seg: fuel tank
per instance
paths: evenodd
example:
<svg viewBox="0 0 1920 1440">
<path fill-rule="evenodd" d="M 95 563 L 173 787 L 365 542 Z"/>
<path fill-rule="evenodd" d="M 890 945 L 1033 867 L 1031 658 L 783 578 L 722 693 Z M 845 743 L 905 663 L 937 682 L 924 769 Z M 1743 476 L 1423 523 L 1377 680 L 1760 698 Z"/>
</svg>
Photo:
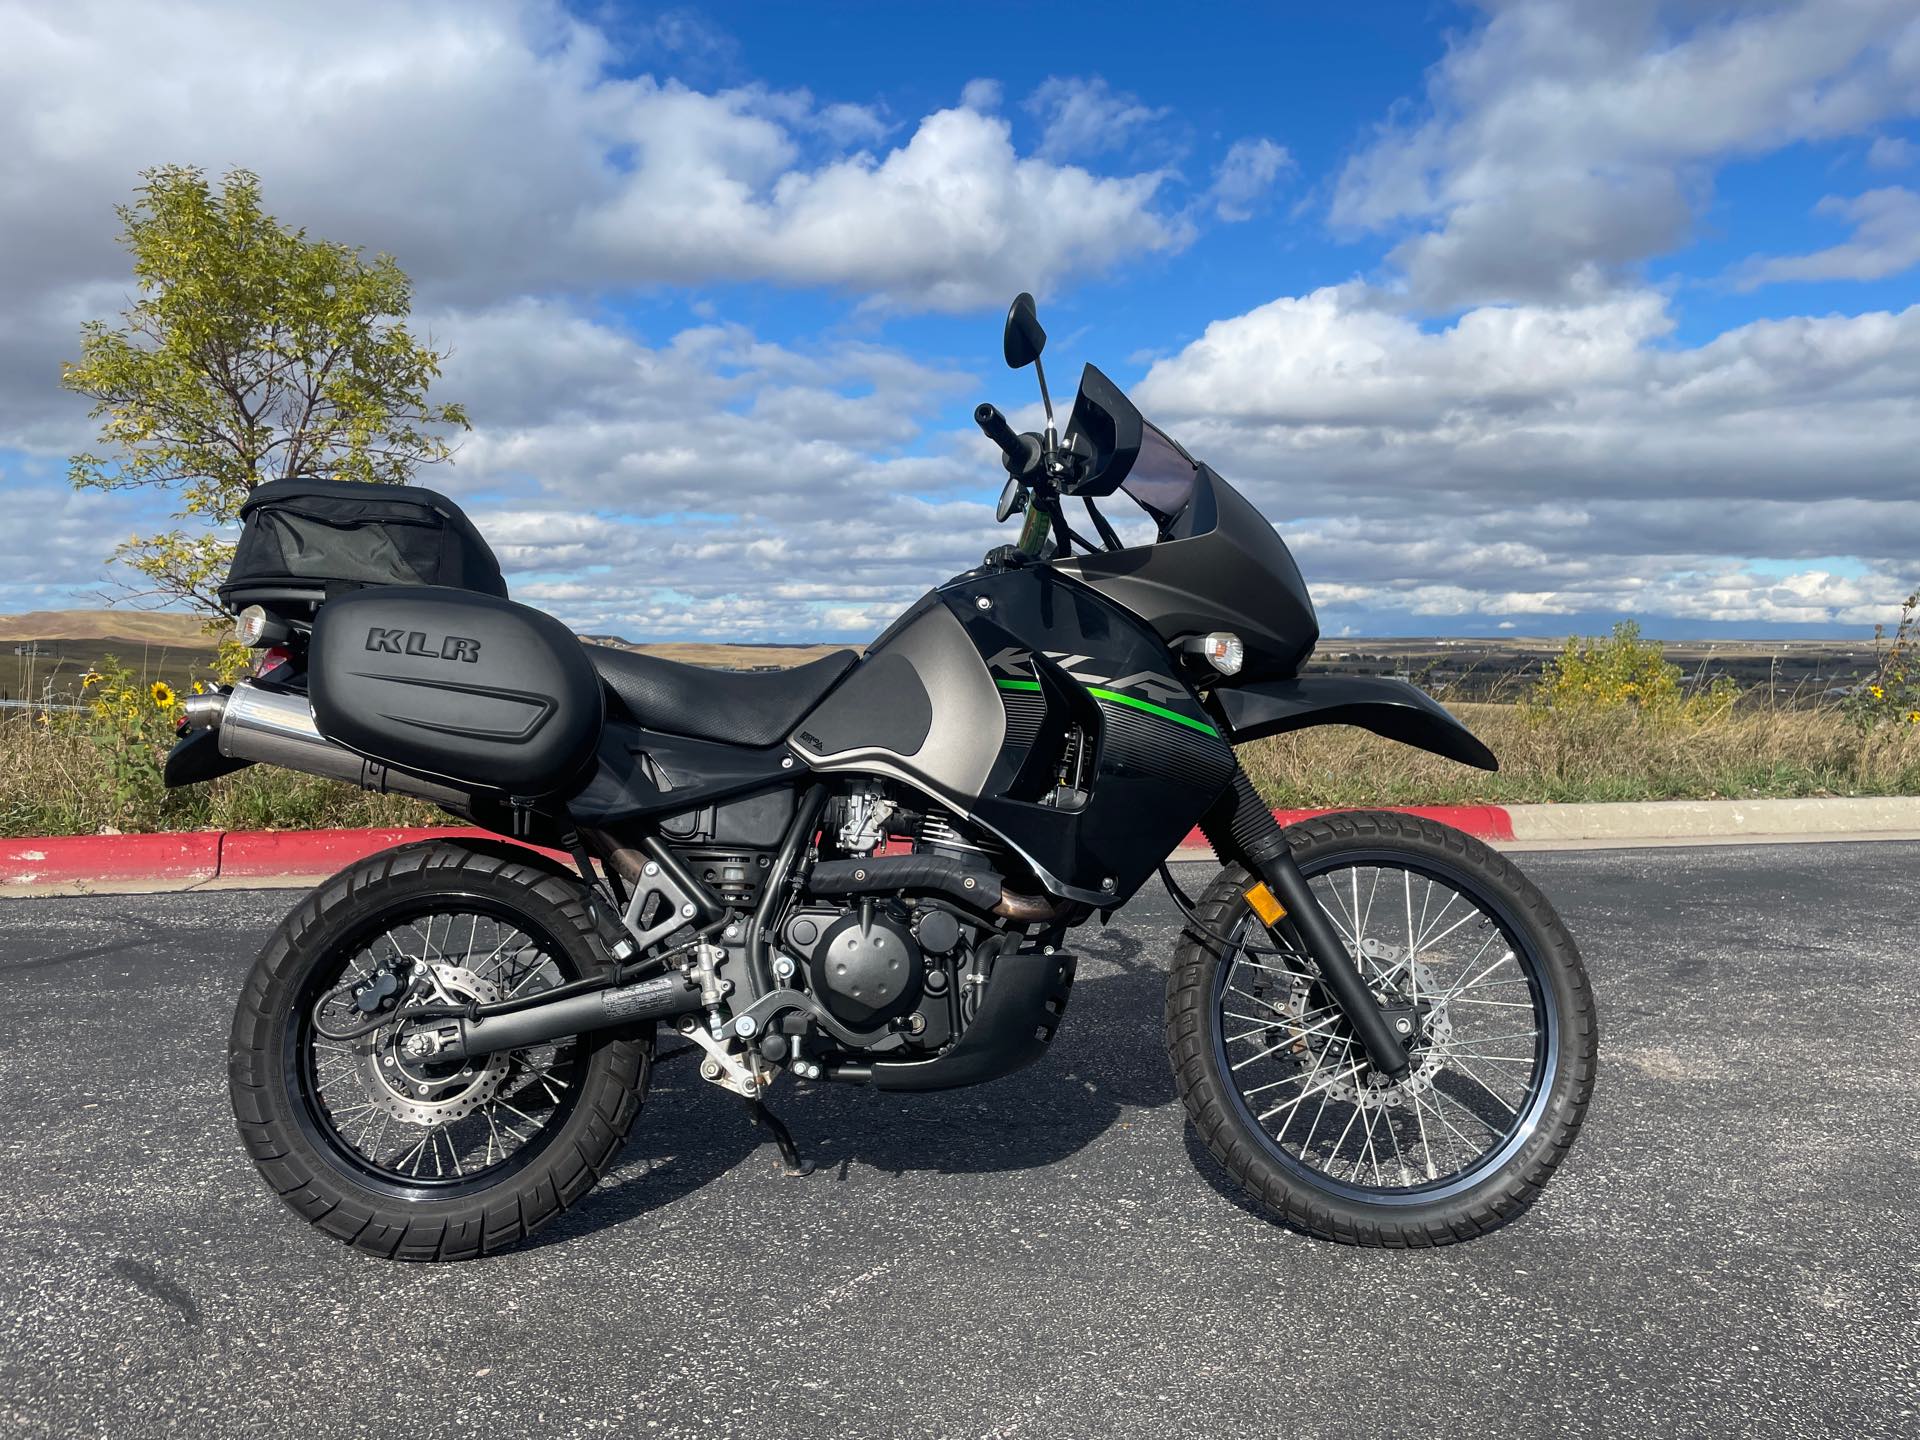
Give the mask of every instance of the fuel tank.
<svg viewBox="0 0 1920 1440">
<path fill-rule="evenodd" d="M 1052 893 L 1098 905 L 1118 904 L 1134 893 L 1232 779 L 1234 754 L 1174 665 L 1164 642 L 1143 622 L 1094 588 L 1044 567 L 970 572 L 924 597 L 870 648 L 864 661 L 799 726 L 789 742 L 817 771 L 865 771 L 905 781 L 978 824 L 1016 850 Z"/>
</svg>

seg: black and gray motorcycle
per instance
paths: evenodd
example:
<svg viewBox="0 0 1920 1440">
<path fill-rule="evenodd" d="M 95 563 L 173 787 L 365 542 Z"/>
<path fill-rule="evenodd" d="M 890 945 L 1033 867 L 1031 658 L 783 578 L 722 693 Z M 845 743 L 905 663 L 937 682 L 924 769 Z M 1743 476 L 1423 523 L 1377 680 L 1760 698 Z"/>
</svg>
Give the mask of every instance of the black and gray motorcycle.
<svg viewBox="0 0 1920 1440">
<path fill-rule="evenodd" d="M 311 892 L 276 930 L 247 979 L 231 1036 L 231 1093 L 245 1147 L 274 1191 L 323 1231 L 379 1256 L 442 1261 L 482 1255 L 522 1239 L 592 1189 L 636 1121 L 662 1026 L 697 1049 L 701 1077 L 742 1097 L 795 1173 L 808 1167 L 764 1100 L 784 1071 L 804 1082 L 926 1092 L 993 1081 L 1041 1058 L 1066 1016 L 1075 973 L 1070 932 L 1127 904 L 1157 872 L 1186 919 L 1168 966 L 1165 1041 L 1197 1137 L 1271 1215 L 1324 1238 L 1368 1246 L 1432 1245 L 1470 1238 L 1512 1219 L 1536 1197 L 1576 1136 L 1596 1073 L 1595 1005 L 1577 948 L 1547 900 L 1504 858 L 1455 830 L 1397 813 L 1345 812 L 1282 829 L 1237 762 L 1233 744 L 1327 723 L 1351 725 L 1485 769 L 1495 757 L 1442 707 L 1406 683 L 1301 673 L 1319 634 L 1313 607 L 1288 548 L 1251 503 L 1142 416 L 1107 376 L 1088 366 L 1064 432 L 1056 432 L 1032 298 L 1019 296 L 1006 321 L 1006 362 L 1037 367 L 1046 431 L 1018 434 L 991 404 L 974 417 L 1006 457 L 1000 520 L 1021 515 L 1020 540 L 926 594 L 869 647 L 773 673 L 722 672 L 580 641 L 555 619 L 509 600 L 494 555 L 455 504 L 426 489 L 283 480 L 255 492 L 223 595 L 258 658 L 252 678 L 192 702 L 166 777 L 179 786 L 261 762 L 425 798 L 489 834 L 405 845 L 357 863 Z M 1224 865 L 1196 900 L 1185 896 L 1165 861 L 1197 824 Z M 1098 503 L 1118 494 L 1142 508 L 1156 538 L 1126 545 Z"/>
</svg>

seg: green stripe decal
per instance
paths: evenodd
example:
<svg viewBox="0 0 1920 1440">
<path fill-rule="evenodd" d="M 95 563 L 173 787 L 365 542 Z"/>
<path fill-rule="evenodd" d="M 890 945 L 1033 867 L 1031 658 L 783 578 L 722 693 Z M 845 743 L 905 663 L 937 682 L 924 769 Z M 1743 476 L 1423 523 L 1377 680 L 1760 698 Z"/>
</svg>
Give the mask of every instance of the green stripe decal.
<svg viewBox="0 0 1920 1440">
<path fill-rule="evenodd" d="M 1099 687 L 1086 686 L 1088 693 L 1098 698 L 1153 714 L 1183 726 L 1217 738 L 1218 731 L 1207 723 L 1184 716 L 1157 704 Z M 1003 690 L 1037 692 L 1042 688 L 1037 681 L 996 679 L 995 684 Z"/>
<path fill-rule="evenodd" d="M 1187 717 L 1153 703 L 1099 687 L 1087 686 L 1088 693 L 1098 698 L 1144 711 L 1205 734 L 1217 737 L 1219 732 L 1207 723 Z"/>
</svg>

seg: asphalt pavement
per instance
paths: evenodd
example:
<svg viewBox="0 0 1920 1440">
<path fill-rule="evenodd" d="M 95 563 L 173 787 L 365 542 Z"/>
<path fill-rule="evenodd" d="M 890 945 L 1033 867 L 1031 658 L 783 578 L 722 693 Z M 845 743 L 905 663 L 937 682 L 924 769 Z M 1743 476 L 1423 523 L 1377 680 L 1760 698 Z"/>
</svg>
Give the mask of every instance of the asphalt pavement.
<svg viewBox="0 0 1920 1440">
<path fill-rule="evenodd" d="M 0 1427 L 20 1435 L 715 1435 L 867 1437 L 1920 1434 L 1920 843 L 1546 853 L 1521 857 L 1583 944 L 1602 1006 L 1601 1077 L 1585 1136 L 1541 1203 L 1519 1222 L 1474 1243 L 1429 1253 L 1364 1252 L 1300 1237 L 1243 1206 L 1186 1129 L 1162 1050 L 1159 1009 L 1175 914 L 1156 888 L 1086 943 L 1062 1038 L 1036 1068 L 976 1090 L 913 1098 L 782 1082 L 775 1101 L 819 1173 L 786 1179 L 738 1103 L 679 1062 L 665 1066 L 614 1175 L 529 1247 L 478 1262 L 433 1268 L 386 1263 L 339 1246 L 280 1207 L 243 1158 L 227 1108 L 223 1050 L 240 977 L 293 894 L 244 892 L 0 901 Z"/>
</svg>

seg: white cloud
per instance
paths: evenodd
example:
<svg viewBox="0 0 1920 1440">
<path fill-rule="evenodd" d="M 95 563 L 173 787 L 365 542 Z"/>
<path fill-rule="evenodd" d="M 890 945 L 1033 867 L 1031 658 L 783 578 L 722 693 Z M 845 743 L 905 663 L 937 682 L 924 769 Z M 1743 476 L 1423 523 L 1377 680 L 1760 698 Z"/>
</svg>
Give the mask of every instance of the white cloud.
<svg viewBox="0 0 1920 1440">
<path fill-rule="evenodd" d="M 1810 0 L 1731 11 L 1648 0 L 1541 0 L 1494 7 L 1486 24 L 1455 45 L 1430 75 L 1425 116 L 1390 119 L 1344 170 L 1331 207 L 1335 224 L 1362 229 L 1410 232 L 1391 255 L 1416 301 L 1442 310 L 1491 300 L 1589 300 L 1619 282 L 1636 262 L 1679 244 L 1709 188 L 1713 161 L 1791 143 L 1858 133 L 1920 107 L 1920 16 L 1908 0 Z"/>
<path fill-rule="evenodd" d="M 1737 280 L 1738 289 L 1749 290 L 1768 283 L 1830 279 L 1873 280 L 1896 274 L 1920 263 L 1920 193 L 1898 186 L 1872 190 L 1852 198 L 1831 196 L 1821 200 L 1816 212 L 1850 221 L 1856 229 L 1849 241 L 1807 255 L 1757 258 L 1741 268 Z"/>
<path fill-rule="evenodd" d="M 491 305 L 511 295 L 749 281 L 834 289 L 900 309 L 968 309 L 1188 244 L 1191 222 L 1161 207 L 1159 172 L 1109 176 L 1015 150 L 1007 121 L 966 104 L 896 126 L 872 106 L 743 84 L 707 91 L 629 71 L 615 38 L 548 1 L 345 0 L 321 9 L 210 3 L 151 6 L 80 0 L 56 7 L 0 0 L 0 198 L 5 254 L 0 270 L 0 443 L 38 443 L 58 359 L 73 352 L 78 311 L 109 309 L 129 285 L 111 208 L 130 199 L 140 169 L 167 162 L 256 169 L 275 213 L 318 234 L 397 254 L 428 304 Z M 698 30 L 685 15 L 628 39 L 645 55 L 697 44 Z"/>
<path fill-rule="evenodd" d="M 431 483 L 463 499 L 500 553 L 517 594 L 584 628 L 641 635 L 674 633 L 722 637 L 861 633 L 850 617 L 896 613 L 937 578 L 964 569 L 1001 538 L 992 522 L 995 466 L 981 436 L 927 430 L 931 415 L 973 383 L 884 347 L 850 341 L 806 350 L 765 342 L 739 326 L 699 325 L 653 347 L 556 302 L 524 300 L 476 314 L 442 316 L 435 327 L 456 345 L 445 383 L 466 400 L 477 424 L 453 468 L 433 473 Z"/>
<path fill-rule="evenodd" d="M 1141 407 L 1278 517 L 1299 517 L 1283 528 L 1327 601 L 1436 614 L 1635 610 L 1697 618 L 1811 619 L 1848 623 L 1885 618 L 1920 575 L 1920 493 L 1912 458 L 1920 448 L 1920 311 L 1751 322 L 1694 348 L 1673 348 L 1666 298 L 1649 291 L 1623 292 L 1585 306 L 1482 306 L 1435 332 L 1388 308 L 1379 292 L 1355 284 L 1283 299 L 1211 326 L 1182 353 L 1156 364 L 1136 391 Z M 1852 578 L 1811 566 L 1787 580 L 1750 571 L 1739 556 L 1860 556 L 1869 574 Z"/>
<path fill-rule="evenodd" d="M 1866 156 L 1868 167 L 1878 170 L 1896 170 L 1908 168 L 1920 159 L 1920 148 L 1900 136 L 1880 135 L 1873 139 Z"/>
<path fill-rule="evenodd" d="M 1026 103 L 1029 110 L 1042 119 L 1044 127 L 1040 153 L 1053 158 L 1094 155 L 1121 150 L 1129 144 L 1135 132 L 1167 117 L 1167 109 L 1147 106 L 1135 95 L 1113 90 L 1104 78 L 1055 77 L 1043 81 Z"/>
<path fill-rule="evenodd" d="M 1216 170 L 1209 194 L 1219 218 L 1229 221 L 1243 221 L 1250 218 L 1258 202 L 1264 198 L 1280 175 L 1293 167 L 1293 161 L 1286 148 L 1266 138 L 1247 138 L 1232 143 Z"/>
</svg>

